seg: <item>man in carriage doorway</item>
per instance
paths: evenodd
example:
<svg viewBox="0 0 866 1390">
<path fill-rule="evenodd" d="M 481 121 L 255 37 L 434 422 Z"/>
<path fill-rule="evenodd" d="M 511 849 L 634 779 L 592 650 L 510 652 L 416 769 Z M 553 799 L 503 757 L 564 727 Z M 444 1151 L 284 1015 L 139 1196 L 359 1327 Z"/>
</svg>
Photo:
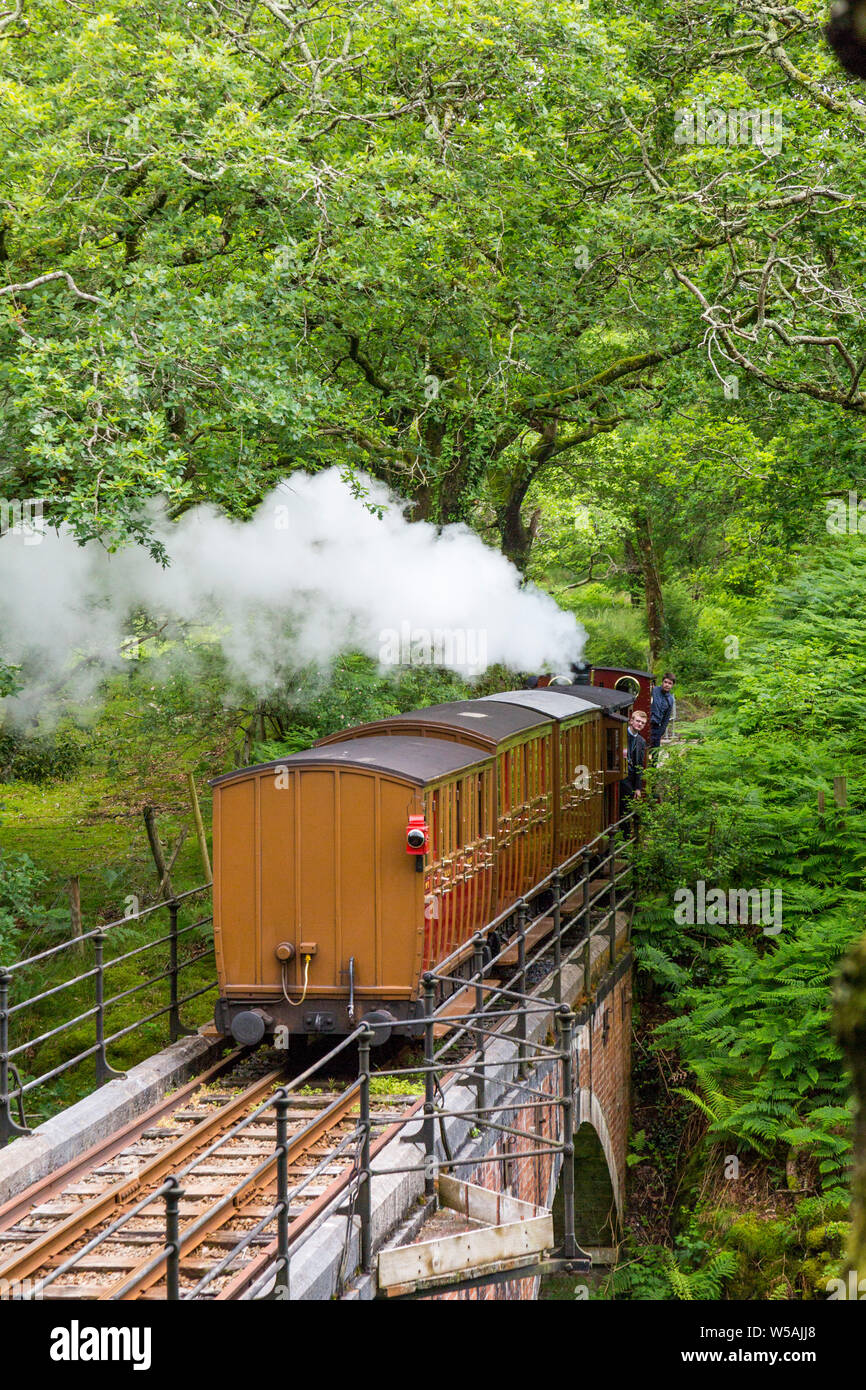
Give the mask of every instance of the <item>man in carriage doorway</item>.
<svg viewBox="0 0 866 1390">
<path fill-rule="evenodd" d="M 668 671 L 663 677 L 661 685 L 654 688 L 652 694 L 650 721 L 650 742 L 653 750 L 657 750 L 667 729 L 673 713 L 674 705 L 673 688 L 675 681 L 675 676 Z"/>
<path fill-rule="evenodd" d="M 628 811 L 633 797 L 641 798 L 643 794 L 643 775 L 646 761 L 647 745 L 643 735 L 647 724 L 647 716 L 643 710 L 633 710 L 630 716 L 627 733 L 627 774 L 621 785 L 621 801 L 623 814 Z"/>
</svg>

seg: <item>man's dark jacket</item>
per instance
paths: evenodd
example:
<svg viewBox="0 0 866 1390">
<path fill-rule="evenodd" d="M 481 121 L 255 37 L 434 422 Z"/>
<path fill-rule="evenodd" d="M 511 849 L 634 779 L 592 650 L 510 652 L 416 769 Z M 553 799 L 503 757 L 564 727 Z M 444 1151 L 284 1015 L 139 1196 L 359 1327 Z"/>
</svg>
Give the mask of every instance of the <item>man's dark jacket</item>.
<svg viewBox="0 0 866 1390">
<path fill-rule="evenodd" d="M 664 692 L 660 685 L 653 689 L 651 708 L 651 740 L 653 747 L 658 746 L 667 728 L 670 719 L 673 706 L 673 697 L 671 693 Z"/>
<path fill-rule="evenodd" d="M 645 739 L 639 734 L 629 728 L 627 732 L 627 775 L 622 784 L 624 790 L 629 797 L 643 788 L 643 774 L 646 757 L 647 747 Z"/>
</svg>

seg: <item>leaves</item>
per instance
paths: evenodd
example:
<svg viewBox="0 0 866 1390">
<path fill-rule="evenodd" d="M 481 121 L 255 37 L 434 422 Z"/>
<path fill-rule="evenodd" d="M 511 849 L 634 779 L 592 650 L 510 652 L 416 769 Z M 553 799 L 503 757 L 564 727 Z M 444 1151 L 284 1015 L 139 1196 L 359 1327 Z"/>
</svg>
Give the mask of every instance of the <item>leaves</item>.
<svg viewBox="0 0 866 1390">
<path fill-rule="evenodd" d="M 741 639 L 741 655 L 727 682 L 715 688 L 718 710 L 702 741 L 658 774 L 668 798 L 650 812 L 642 870 L 656 891 L 643 912 L 636 936 L 642 965 L 675 1001 L 674 1017 L 656 1033 L 659 1045 L 675 1045 L 699 1084 L 681 1090 L 709 1120 L 709 1135 L 732 1137 L 764 1155 L 789 1145 L 816 1156 L 825 1184 L 837 1185 L 850 1153 L 848 1088 L 841 1057 L 829 1029 L 830 985 L 840 957 L 862 930 L 866 793 L 859 750 L 862 716 L 855 693 L 866 675 L 866 646 L 861 617 L 866 585 L 866 554 L 854 538 L 815 549 L 799 575 L 779 589 L 771 604 L 759 607 Z M 776 935 L 737 921 L 718 926 L 677 926 L 672 917 L 672 889 L 699 880 L 728 889 L 771 885 L 781 893 L 781 928 Z M 833 777 L 847 777 L 848 805 L 842 812 L 833 805 Z M 817 789 L 825 791 L 826 812 L 818 813 Z"/>
</svg>

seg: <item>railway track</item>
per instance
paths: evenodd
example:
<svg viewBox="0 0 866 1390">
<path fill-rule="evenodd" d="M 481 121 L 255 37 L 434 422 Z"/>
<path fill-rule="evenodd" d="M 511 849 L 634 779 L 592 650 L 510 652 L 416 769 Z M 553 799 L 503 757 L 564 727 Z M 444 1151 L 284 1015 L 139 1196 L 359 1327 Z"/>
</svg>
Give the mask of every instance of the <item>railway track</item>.
<svg viewBox="0 0 866 1390">
<path fill-rule="evenodd" d="M 0 1297 L 54 1300 L 230 1299 L 261 1295 L 278 1259 L 278 1190 L 288 1194 L 288 1247 L 342 1196 L 355 1200 L 363 1140 L 358 1081 L 337 1091 L 297 1089 L 321 1069 L 321 1061 L 293 1080 L 280 1053 L 240 1048 L 148 1112 L 0 1208 Z M 499 950 L 497 978 L 489 974 L 481 988 L 494 991 L 518 977 L 521 989 L 553 973 L 559 958 L 552 948 L 558 915 L 546 907 Z M 566 890 L 558 901 L 563 927 L 558 941 L 572 951 L 571 931 L 581 917 L 583 936 L 598 914 L 610 913 L 615 877 L 623 871 L 613 851 L 608 868 Z M 468 1046 L 478 985 L 454 979 L 454 993 L 438 1008 L 432 1036 Z M 398 1106 L 402 1122 L 422 1104 L 404 1095 L 375 1101 L 370 1113 L 371 1159 L 395 1132 Z M 278 1134 L 285 1135 L 285 1163 L 281 1174 Z M 333 1059 L 352 1041 L 349 1037 L 322 1061 Z"/>
<path fill-rule="evenodd" d="M 273 1248 L 277 1174 L 275 1093 L 290 1080 L 284 1066 L 266 1069 L 247 1054 L 234 1053 L 139 1120 L 0 1208 L 0 1287 L 8 1296 L 66 1300 L 165 1299 L 168 1295 L 166 1190 L 174 1178 L 178 1249 L 177 1277 L 179 1297 L 234 1298 L 252 1273 L 266 1264 Z M 290 1209 L 290 1241 L 307 1226 L 313 1214 L 351 1184 L 358 1138 L 358 1092 L 291 1095 L 285 1117 L 288 1127 L 288 1175 L 293 1194 Z M 394 1109 L 384 1102 L 372 1114 L 378 1132 L 385 1128 Z M 230 1252 L 252 1231 L 246 1249 L 229 1263 Z"/>
</svg>

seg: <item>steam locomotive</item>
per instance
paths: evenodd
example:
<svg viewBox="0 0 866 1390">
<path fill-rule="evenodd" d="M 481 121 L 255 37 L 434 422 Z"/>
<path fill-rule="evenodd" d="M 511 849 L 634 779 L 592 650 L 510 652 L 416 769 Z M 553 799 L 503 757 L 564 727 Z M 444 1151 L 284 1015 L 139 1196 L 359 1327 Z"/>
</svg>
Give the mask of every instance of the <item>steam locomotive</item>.
<svg viewBox="0 0 866 1390">
<path fill-rule="evenodd" d="M 240 1044 L 255 1044 L 281 1026 L 291 1035 L 346 1034 L 364 1018 L 399 1035 L 416 1033 L 421 975 L 460 946 L 471 952 L 473 935 L 619 817 L 619 783 L 625 774 L 627 709 L 650 699 L 650 674 L 596 667 L 590 683 L 565 676 L 480 699 L 448 702 L 334 733 L 304 752 L 220 776 L 213 785 L 214 923 L 220 994 L 214 1017 L 217 1027 Z"/>
</svg>

